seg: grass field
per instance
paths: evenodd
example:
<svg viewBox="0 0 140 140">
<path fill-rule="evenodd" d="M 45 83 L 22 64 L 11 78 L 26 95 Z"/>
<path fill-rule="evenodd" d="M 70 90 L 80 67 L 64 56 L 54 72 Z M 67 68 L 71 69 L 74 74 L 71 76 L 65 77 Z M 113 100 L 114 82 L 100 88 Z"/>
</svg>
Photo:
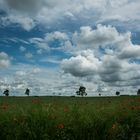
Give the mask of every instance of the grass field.
<svg viewBox="0 0 140 140">
<path fill-rule="evenodd" d="M 73 97 L 0 97 L 0 140 L 140 140 L 140 96 L 122 96 L 118 97 L 85 97 L 87 98 Z"/>
</svg>

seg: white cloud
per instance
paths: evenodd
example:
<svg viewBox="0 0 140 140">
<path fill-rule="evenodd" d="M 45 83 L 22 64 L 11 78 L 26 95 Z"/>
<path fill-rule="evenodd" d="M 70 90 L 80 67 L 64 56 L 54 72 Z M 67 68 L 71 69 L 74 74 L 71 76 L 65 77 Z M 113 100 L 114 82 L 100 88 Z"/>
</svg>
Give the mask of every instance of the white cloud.
<svg viewBox="0 0 140 140">
<path fill-rule="evenodd" d="M 97 29 L 94 29 L 94 30 L 90 27 L 89 26 L 85 26 L 80 28 L 80 33 L 76 32 L 74 33 L 73 38 L 75 42 L 75 44 L 79 46 L 80 47 L 86 48 L 85 47 L 85 46 L 89 48 L 95 48 L 100 46 L 105 47 L 108 45 L 110 45 L 110 47 L 114 47 L 114 49 L 118 49 L 119 47 L 123 47 L 124 44 L 125 46 L 130 44 L 130 38 L 131 34 L 129 32 L 124 34 L 120 34 L 116 29 L 115 27 L 109 26 L 104 26 L 99 24 L 98 26 L 97 24 Z"/>
<path fill-rule="evenodd" d="M 22 46 L 21 45 L 19 49 L 21 52 L 25 52 L 26 50 L 26 48 Z"/>
<path fill-rule="evenodd" d="M 40 49 L 36 52 L 38 53 L 40 53 L 38 54 L 42 53 L 42 50 L 50 51 L 50 48 L 48 44 L 45 40 L 44 38 L 32 38 L 28 41 L 30 41 L 30 43 L 35 44 L 37 48 L 38 48 Z"/>
<path fill-rule="evenodd" d="M 42 7 L 43 1 L 41 0 L 40 1 L 36 0 L 5 0 L 5 2 L 8 6 L 10 8 L 16 11 L 27 13 L 32 13 L 37 11 Z"/>
<path fill-rule="evenodd" d="M 29 59 L 33 58 L 33 54 L 29 52 L 25 54 L 25 57 Z"/>
<path fill-rule="evenodd" d="M 97 73 L 99 65 L 100 65 L 100 61 L 94 56 L 93 52 L 89 50 L 84 50 L 86 51 L 83 51 L 78 55 L 76 57 L 72 57 L 69 59 L 64 59 L 62 62 L 62 69 L 65 71 L 63 72 L 70 73 L 75 76 L 82 76 L 95 75 Z"/>
<path fill-rule="evenodd" d="M 21 65 L 21 70 L 17 70 L 15 73 L 16 76 L 30 76 L 28 75 L 33 76 L 35 74 L 37 74 L 41 72 L 41 69 L 37 67 L 36 67 L 32 69 L 30 67 L 26 67 L 28 68 L 24 70 L 23 72 L 22 67 Z"/>
<path fill-rule="evenodd" d="M 124 33 L 119 33 L 114 27 L 110 26 L 105 26 L 99 25 L 96 27 L 98 28 L 93 30 L 91 27 L 84 27 L 80 28 L 80 32 L 75 32 L 73 38 L 74 38 L 74 42 L 76 47 L 79 48 L 77 53 L 74 53 L 75 56 L 73 56 L 68 59 L 64 59 L 61 64 L 63 69 L 65 73 L 69 73 L 74 76 L 79 77 L 83 77 L 89 81 L 93 81 L 95 85 L 95 83 L 100 83 L 104 85 L 106 85 L 107 88 L 111 90 L 110 86 L 111 87 L 114 87 L 120 89 L 122 88 L 120 87 L 127 88 L 127 90 L 129 85 L 133 90 L 133 86 L 137 86 L 138 85 L 138 81 L 140 77 L 140 65 L 139 60 L 137 63 L 135 59 L 139 58 L 140 46 L 138 45 L 134 45 L 131 40 L 131 34 L 130 32 Z M 87 48 L 89 48 L 88 52 Z"/>
<path fill-rule="evenodd" d="M 75 0 L 59 0 L 59 2 L 55 0 L 23 0 L 1 0 L 1 2 L 2 6 L 0 8 L 6 11 L 10 16 L 6 17 L 10 20 L 10 22 L 14 21 L 14 23 L 19 23 L 24 29 L 28 30 L 32 29 L 35 25 L 36 23 L 40 23 L 46 26 L 47 25 L 54 26 L 56 23 L 59 27 L 59 24 L 65 22 L 65 18 L 74 19 L 76 23 L 78 21 L 75 19 L 80 19 L 79 23 L 80 22 L 92 24 L 95 23 L 104 23 L 109 21 L 112 24 L 117 26 L 117 25 L 121 26 L 125 28 L 126 26 L 122 24 L 126 21 L 127 27 L 131 28 L 133 27 L 129 26 L 133 24 L 136 26 L 132 29 L 135 29 L 135 27 L 139 27 L 140 17 L 140 11 L 139 13 L 140 6 L 140 2 L 136 0 L 135 1 L 125 0 L 118 1 L 116 0 Z"/>
<path fill-rule="evenodd" d="M 41 69 L 39 68 L 34 68 L 32 72 L 34 74 L 40 73 L 41 71 Z"/>
<path fill-rule="evenodd" d="M 44 62 L 56 64 L 60 64 L 61 63 L 61 59 L 59 57 L 55 57 L 51 56 L 52 57 L 48 57 L 41 59 L 40 58 L 40 62 Z"/>
<path fill-rule="evenodd" d="M 10 59 L 8 55 L 4 52 L 0 52 L 0 68 L 4 68 L 9 66 L 11 62 L 10 63 Z"/>
<path fill-rule="evenodd" d="M 128 59 L 133 58 L 140 58 L 140 45 L 132 45 L 127 47 L 123 49 L 122 50 L 120 54 L 119 53 L 119 58 L 123 59 L 127 59 L 128 57 Z"/>
<path fill-rule="evenodd" d="M 4 74 L 0 76 L 0 90 L 2 91 L 6 89 L 7 87 L 10 91 L 10 95 L 23 96 L 26 88 L 29 88 L 31 91 L 31 95 L 50 95 L 54 94 L 57 95 L 60 93 L 63 95 L 71 95 L 75 94 L 76 88 L 78 88 L 79 84 L 77 84 L 78 81 L 73 77 L 63 75 L 58 69 L 56 70 L 48 68 L 44 68 L 38 67 L 40 68 L 30 65 L 19 64 L 14 66 L 14 65 L 9 68 L 8 72 L 4 71 L 6 72 Z"/>
<path fill-rule="evenodd" d="M 71 44 L 69 40 L 69 38 L 67 34 L 63 32 L 55 31 L 56 32 L 52 32 L 45 34 L 46 35 L 42 38 L 32 38 L 28 41 L 30 41 L 30 43 L 35 44 L 36 47 L 40 49 L 38 50 L 37 51 L 38 54 L 42 54 L 44 49 L 46 51 L 50 52 L 49 51 L 51 50 L 64 49 L 65 46 L 70 46 Z M 50 43 L 57 41 L 55 40 L 59 40 L 59 42 L 62 42 L 60 44 L 58 43 L 57 47 L 52 47 L 54 46 L 50 47 L 49 44 Z"/>
<path fill-rule="evenodd" d="M 18 14 L 12 15 L 12 14 L 6 17 L 2 17 L 2 19 L 1 17 L 2 23 L 5 27 L 5 25 L 10 25 L 12 23 L 17 23 L 26 30 L 29 31 L 33 28 L 35 27 L 35 23 L 32 18 L 28 17 L 24 15 L 20 15 Z"/>
<path fill-rule="evenodd" d="M 16 71 L 16 75 L 19 76 L 25 76 L 26 74 L 26 72 L 24 71 Z"/>
<path fill-rule="evenodd" d="M 112 20 L 128 21 L 135 20 L 139 20 L 139 15 L 140 13 L 138 9 L 140 8 L 140 2 L 138 1 L 134 1 L 130 2 L 129 0 L 119 1 L 119 2 L 115 0 L 111 1 L 110 1 L 109 5 L 110 9 L 106 9 L 106 13 L 105 11 L 103 19 L 105 20 L 108 19 L 106 20 L 110 20 L 114 19 Z"/>
<path fill-rule="evenodd" d="M 81 59 L 80 61 L 82 68 L 84 71 L 85 76 L 78 75 L 72 76 L 68 74 L 63 74 L 60 69 L 55 69 L 36 67 L 32 65 L 25 65 L 21 64 L 13 66 L 11 66 L 8 70 L 8 72 L 5 71 L 5 74 L 0 76 L 0 88 L 2 91 L 7 88 L 11 89 L 10 90 L 10 95 L 22 95 L 23 97 L 26 88 L 29 88 L 31 91 L 31 95 L 50 95 L 54 94 L 57 95 L 60 93 L 63 95 L 75 95 L 75 91 L 77 91 L 80 85 L 82 85 L 86 86 L 87 90 L 87 92 L 89 96 L 98 95 L 98 85 L 100 85 L 101 90 L 102 88 L 103 95 L 114 95 L 116 90 L 134 91 L 130 93 L 135 93 L 136 88 L 138 88 L 139 79 L 136 80 L 136 78 L 140 77 L 140 72 L 139 70 L 140 68 L 138 64 L 128 64 L 124 66 L 124 64 L 119 67 L 118 71 L 119 69 L 120 74 L 124 80 L 120 82 L 121 81 L 112 82 L 111 80 L 107 82 L 104 82 L 100 77 L 105 72 L 101 70 L 103 66 L 101 61 L 98 65 L 98 61 L 96 59 L 92 50 L 87 50 L 80 53 L 79 52 L 79 57 L 81 54 Z M 112 63 L 119 63 L 114 61 L 116 60 L 112 58 L 111 59 L 112 61 L 108 63 L 105 70 L 109 69 L 115 66 L 116 65 Z M 73 60 L 73 61 L 77 61 L 77 56 L 75 56 Z M 84 67 L 83 63 L 85 63 L 86 61 L 87 65 Z M 87 68 L 91 65 L 90 69 L 91 71 Z M 75 71 L 80 73 L 78 69 Z M 87 73 L 88 71 L 92 73 L 92 74 Z M 107 61 L 110 61 L 109 57 Z M 92 69 L 94 65 L 95 69 Z M 92 64 L 93 60 L 95 62 Z M 120 72 L 123 70 L 123 73 Z M 104 59 L 104 61 L 108 58 Z M 77 68 L 79 65 L 78 63 Z M 85 61 L 83 62 L 81 60 Z M 110 75 L 107 76 L 110 77 Z M 76 77 L 79 76 L 81 77 Z M 135 85 L 133 84 L 136 83 Z"/>
<path fill-rule="evenodd" d="M 19 64 L 21 65 L 12 66 L 9 68 L 9 72 L 11 73 L 7 73 L 3 75 L 1 75 L 1 79 L 0 81 L 1 85 L 0 86 L 0 90 L 2 90 L 2 91 L 8 88 L 10 91 L 10 95 L 23 96 L 25 92 L 25 89 L 28 88 L 31 90 L 31 95 L 36 95 L 40 91 L 36 90 L 42 88 L 43 84 L 40 82 L 36 76 L 38 76 L 38 74 L 42 71 L 38 68 L 33 66 L 25 65 L 23 65 Z"/>
<path fill-rule="evenodd" d="M 60 40 L 67 40 L 68 38 L 67 34 L 62 32 L 56 31 L 55 32 L 49 33 L 46 34 L 45 40 L 48 41 L 52 41 L 57 39 Z"/>
<path fill-rule="evenodd" d="M 37 55 L 38 53 L 39 55 L 43 53 L 43 50 L 42 49 L 38 49 L 37 51 Z"/>
</svg>

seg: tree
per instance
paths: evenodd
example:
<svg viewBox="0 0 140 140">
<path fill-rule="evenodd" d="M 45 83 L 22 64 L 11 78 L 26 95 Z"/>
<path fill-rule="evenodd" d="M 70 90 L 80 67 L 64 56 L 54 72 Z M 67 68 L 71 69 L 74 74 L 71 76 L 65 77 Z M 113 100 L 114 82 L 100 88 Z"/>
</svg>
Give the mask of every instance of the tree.
<svg viewBox="0 0 140 140">
<path fill-rule="evenodd" d="M 80 86 L 79 91 L 76 91 L 76 94 L 79 95 L 84 96 L 85 95 L 86 96 L 87 95 L 86 90 L 86 88 L 82 86 Z"/>
<path fill-rule="evenodd" d="M 2 93 L 6 95 L 4 96 L 9 96 L 9 90 L 7 89 Z"/>
<path fill-rule="evenodd" d="M 116 95 L 119 96 L 120 94 L 120 92 L 118 91 L 116 91 Z"/>
<path fill-rule="evenodd" d="M 140 89 L 138 89 L 137 94 L 138 95 L 140 95 Z"/>
<path fill-rule="evenodd" d="M 27 88 L 25 92 L 25 94 L 29 96 L 30 90 Z"/>
</svg>

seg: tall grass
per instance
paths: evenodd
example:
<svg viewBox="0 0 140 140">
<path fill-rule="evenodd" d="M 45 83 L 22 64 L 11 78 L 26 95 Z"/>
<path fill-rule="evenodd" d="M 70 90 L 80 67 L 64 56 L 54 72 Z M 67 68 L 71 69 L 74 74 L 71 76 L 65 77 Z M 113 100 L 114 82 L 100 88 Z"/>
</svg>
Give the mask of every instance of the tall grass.
<svg viewBox="0 0 140 140">
<path fill-rule="evenodd" d="M 96 98 L 81 98 L 59 97 L 0 97 L 0 140 L 62 140 L 140 140 L 140 97 L 134 96 L 128 97 L 110 97 L 102 98 L 104 97 Z"/>
</svg>

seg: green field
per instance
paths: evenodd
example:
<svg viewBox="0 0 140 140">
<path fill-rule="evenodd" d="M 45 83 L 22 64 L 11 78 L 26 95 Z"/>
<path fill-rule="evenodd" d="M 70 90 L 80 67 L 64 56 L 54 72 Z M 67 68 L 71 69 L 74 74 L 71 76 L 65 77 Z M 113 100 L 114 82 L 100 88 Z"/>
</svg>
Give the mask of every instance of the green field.
<svg viewBox="0 0 140 140">
<path fill-rule="evenodd" d="M 119 97 L 65 97 L 0 97 L 0 140 L 140 140 L 140 96 L 121 96 Z"/>
</svg>

